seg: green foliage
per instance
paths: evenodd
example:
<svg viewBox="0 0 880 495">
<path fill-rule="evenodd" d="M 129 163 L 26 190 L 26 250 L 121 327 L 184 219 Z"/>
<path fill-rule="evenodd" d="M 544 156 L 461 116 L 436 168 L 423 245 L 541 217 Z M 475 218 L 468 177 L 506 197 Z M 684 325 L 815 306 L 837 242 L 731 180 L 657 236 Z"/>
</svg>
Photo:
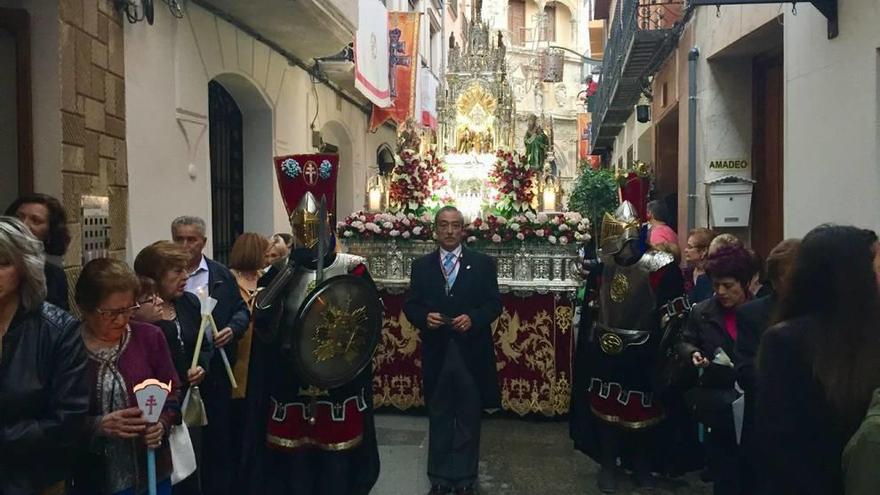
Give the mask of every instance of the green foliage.
<svg viewBox="0 0 880 495">
<path fill-rule="evenodd" d="M 618 184 L 613 171 L 608 169 L 595 170 L 586 166 L 578 178 L 569 198 L 568 205 L 570 210 L 576 211 L 593 222 L 600 222 L 605 212 L 613 212 L 619 204 L 618 193 Z"/>
</svg>

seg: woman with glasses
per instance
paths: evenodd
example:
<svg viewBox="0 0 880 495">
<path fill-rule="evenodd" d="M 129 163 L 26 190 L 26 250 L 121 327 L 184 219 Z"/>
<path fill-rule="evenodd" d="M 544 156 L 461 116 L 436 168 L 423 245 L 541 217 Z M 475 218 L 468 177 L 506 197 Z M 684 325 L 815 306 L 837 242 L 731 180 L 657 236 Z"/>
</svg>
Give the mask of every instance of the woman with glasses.
<svg viewBox="0 0 880 495">
<path fill-rule="evenodd" d="M 85 452 L 78 456 L 78 467 L 74 476 L 73 493 L 77 495 L 136 495 L 144 492 L 147 486 L 146 467 L 146 448 L 156 449 L 158 494 L 171 494 L 171 458 L 166 439 L 172 425 L 180 423 L 181 383 L 175 371 L 164 335 L 157 327 L 130 319 L 138 308 L 135 297 L 139 290 L 139 282 L 132 270 L 121 261 L 103 258 L 89 262 L 84 268 L 76 285 L 75 300 L 83 316 L 80 330 L 88 355 L 87 377 L 91 386 L 90 408 L 91 424 Z M 172 390 L 165 403 L 158 422 L 148 424 L 137 405 L 132 387 L 150 378 L 172 384 Z"/>
<path fill-rule="evenodd" d="M 0 364 L 0 475 L 0 494 L 19 494 L 63 493 L 65 480 L 70 476 L 72 464 L 71 447 L 77 442 L 89 408 L 89 390 L 85 378 L 86 356 L 77 328 L 79 323 L 63 310 L 45 303 L 46 292 L 42 244 L 18 218 L 0 216 Z"/>
<path fill-rule="evenodd" d="M 195 386 L 204 381 L 213 350 L 210 333 L 206 333 L 200 352 L 197 366 L 190 368 L 201 320 L 199 301 L 194 294 L 185 291 L 188 274 L 186 267 L 190 256 L 184 247 L 169 241 L 157 241 L 140 251 L 134 261 L 134 270 L 138 275 L 155 281 L 156 287 L 153 304 L 155 310 L 156 301 L 162 300 L 161 317 L 157 320 L 159 326 L 164 329 L 169 342 L 176 341 L 182 342 L 183 350 L 183 360 L 177 367 L 184 370 L 181 377 L 186 379 L 188 386 Z M 201 493 L 198 471 L 186 479 L 174 485 L 174 495 L 196 495 Z M 202 424 L 187 424 L 197 460 L 200 464 L 201 458 L 201 436 Z M 149 294 L 144 294 L 142 299 L 146 302 L 149 298 Z M 151 318 L 157 317 L 160 313 L 153 311 Z"/>
</svg>

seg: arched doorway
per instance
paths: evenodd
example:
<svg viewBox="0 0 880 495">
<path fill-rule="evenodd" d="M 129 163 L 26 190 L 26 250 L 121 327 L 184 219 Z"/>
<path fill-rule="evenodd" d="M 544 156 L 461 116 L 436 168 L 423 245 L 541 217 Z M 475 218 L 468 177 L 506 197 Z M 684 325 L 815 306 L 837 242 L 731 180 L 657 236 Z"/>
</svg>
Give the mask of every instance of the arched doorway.
<svg viewBox="0 0 880 495">
<path fill-rule="evenodd" d="M 355 191 L 355 167 L 353 161 L 352 141 L 348 131 L 343 124 L 336 121 L 329 121 L 321 129 L 323 141 L 334 146 L 338 149 L 339 161 L 339 166 L 336 189 L 336 204 L 330 209 L 335 218 L 342 218 L 363 206 L 363 191 Z"/>
<path fill-rule="evenodd" d="M 229 73 L 219 75 L 209 82 L 209 134 L 210 142 L 213 257 L 219 261 L 226 263 L 235 239 L 246 230 L 269 236 L 274 232 L 274 193 L 276 189 L 272 159 L 273 141 L 272 111 L 266 100 L 254 84 L 243 76 Z"/>
</svg>

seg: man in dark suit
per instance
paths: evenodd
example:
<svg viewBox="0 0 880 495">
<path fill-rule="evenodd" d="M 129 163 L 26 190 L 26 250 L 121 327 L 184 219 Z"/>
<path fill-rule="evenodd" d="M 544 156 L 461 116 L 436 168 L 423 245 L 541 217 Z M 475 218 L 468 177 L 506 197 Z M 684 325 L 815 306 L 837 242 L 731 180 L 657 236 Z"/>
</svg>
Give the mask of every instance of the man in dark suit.
<svg viewBox="0 0 880 495">
<path fill-rule="evenodd" d="M 195 294 L 201 287 L 206 287 L 210 296 L 218 301 L 212 313 L 219 332 L 215 335 L 205 334 L 216 348 L 224 348 L 232 366 L 235 359 L 234 351 L 236 346 L 230 344 L 243 336 L 248 327 L 250 316 L 248 309 L 240 294 L 236 280 L 228 268 L 219 263 L 204 256 L 203 251 L 207 240 L 205 221 L 199 217 L 181 216 L 174 220 L 171 227 L 173 241 L 185 247 L 189 252 L 187 291 Z M 208 374 L 200 387 L 208 419 L 202 442 L 203 463 L 200 467 L 203 493 L 223 495 L 232 494 L 234 468 L 232 459 L 238 455 L 232 452 L 231 397 L 231 385 L 219 352 L 215 352 L 211 359 Z"/>
<path fill-rule="evenodd" d="M 786 281 L 795 261 L 800 240 L 795 239 L 787 239 L 775 246 L 768 255 L 766 262 L 767 277 L 770 283 L 770 294 L 742 305 L 736 311 L 737 337 L 735 346 L 737 382 L 745 393 L 745 405 L 741 443 L 745 459 L 749 460 L 746 486 L 753 486 L 760 478 L 757 472 L 758 460 L 761 454 L 756 445 L 755 420 L 755 410 L 757 393 L 756 384 L 756 363 L 761 340 L 765 331 L 771 326 L 781 293 L 785 287 Z"/>
<path fill-rule="evenodd" d="M 422 364 L 425 400 L 429 415 L 429 443 L 428 476 L 432 485 L 430 494 L 474 494 L 476 489 L 478 470 L 481 409 L 500 408 L 500 391 L 497 377 L 491 326 L 502 310 L 494 260 L 486 255 L 464 248 L 461 244 L 464 232 L 464 218 L 456 208 L 449 206 L 440 209 L 435 217 L 435 235 L 439 249 L 414 261 L 412 266 L 410 295 L 404 307 L 405 316 L 421 333 L 423 359 Z"/>
</svg>

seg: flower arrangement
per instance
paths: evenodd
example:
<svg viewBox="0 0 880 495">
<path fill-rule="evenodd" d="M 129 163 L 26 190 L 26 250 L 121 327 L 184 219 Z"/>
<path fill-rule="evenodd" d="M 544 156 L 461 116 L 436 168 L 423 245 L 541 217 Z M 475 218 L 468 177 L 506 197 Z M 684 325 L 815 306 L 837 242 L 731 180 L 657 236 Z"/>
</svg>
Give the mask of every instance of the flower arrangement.
<svg viewBox="0 0 880 495">
<path fill-rule="evenodd" d="M 589 233 L 590 221 L 577 212 L 570 212 L 555 214 L 535 213 L 530 211 L 523 214 L 516 215 L 509 219 L 500 216 L 490 215 L 485 219 L 478 218 L 466 227 L 468 244 L 489 243 L 497 244 L 511 241 L 557 244 L 562 245 L 587 242 L 591 238 Z"/>
<path fill-rule="evenodd" d="M 432 196 L 433 191 L 445 186 L 446 182 L 442 175 L 445 171 L 444 167 L 433 151 L 428 152 L 424 158 L 410 150 L 403 150 L 400 155 L 400 160 L 391 173 L 389 196 L 392 206 L 405 214 L 412 213 L 418 215 L 425 211 L 426 204 Z"/>
<path fill-rule="evenodd" d="M 433 239 L 433 218 L 427 213 L 420 215 L 412 213 L 374 213 L 359 211 L 347 217 L 337 224 L 338 235 L 346 239 L 373 240 L 420 240 L 427 241 Z"/>
<path fill-rule="evenodd" d="M 529 212 L 533 212 L 532 203 L 535 197 L 536 171 L 528 166 L 524 157 L 515 152 L 499 150 L 496 154 L 496 161 L 489 177 L 490 181 L 498 191 L 494 209 L 503 217 L 510 217 L 514 215 Z"/>
<path fill-rule="evenodd" d="M 588 242 L 590 238 L 590 221 L 576 212 L 571 212 L 549 215 L 541 213 L 528 212 L 508 219 L 500 216 L 490 215 L 484 219 L 478 218 L 465 227 L 467 244 L 478 244 L 483 243 L 496 244 L 514 242 L 545 243 L 563 245 Z M 340 238 L 355 240 L 366 240 L 429 241 L 433 239 L 433 219 L 428 212 L 420 215 L 399 213 L 372 213 L 360 211 L 347 217 L 336 225 Z"/>
</svg>

